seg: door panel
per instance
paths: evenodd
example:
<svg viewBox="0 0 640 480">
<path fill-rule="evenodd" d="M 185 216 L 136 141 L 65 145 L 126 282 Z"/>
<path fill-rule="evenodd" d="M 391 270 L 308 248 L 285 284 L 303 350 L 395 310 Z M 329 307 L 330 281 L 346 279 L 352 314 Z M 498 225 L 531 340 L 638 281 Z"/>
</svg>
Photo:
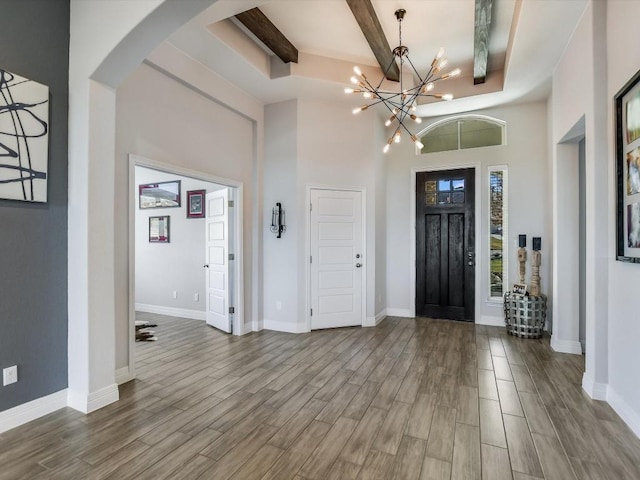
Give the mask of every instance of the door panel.
<svg viewBox="0 0 640 480">
<path fill-rule="evenodd" d="M 311 189 L 311 206 L 310 241 L 311 252 L 310 265 L 311 309 L 311 328 L 316 329 L 360 325 L 363 319 L 362 300 L 363 296 L 362 257 L 362 196 L 360 192 Z"/>
<path fill-rule="evenodd" d="M 230 290 L 231 284 L 230 279 L 229 256 L 231 243 L 229 236 L 230 232 L 229 223 L 229 189 L 227 188 L 206 194 L 207 203 L 206 216 L 206 321 L 209 325 L 231 334 L 231 316 L 229 312 L 230 302 Z"/>
<path fill-rule="evenodd" d="M 418 173 L 416 177 L 416 315 L 450 319 L 473 321 L 475 305 L 475 255 L 474 251 L 475 239 L 475 171 L 471 169 L 452 170 Z"/>
</svg>

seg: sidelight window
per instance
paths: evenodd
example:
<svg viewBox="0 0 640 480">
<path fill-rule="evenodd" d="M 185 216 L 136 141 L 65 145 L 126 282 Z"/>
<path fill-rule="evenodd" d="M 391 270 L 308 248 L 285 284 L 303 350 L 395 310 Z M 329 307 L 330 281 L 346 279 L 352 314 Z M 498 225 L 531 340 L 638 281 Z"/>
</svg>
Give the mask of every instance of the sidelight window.
<svg viewBox="0 0 640 480">
<path fill-rule="evenodd" d="M 488 230 L 489 234 L 488 242 L 489 248 L 489 298 L 497 300 L 501 298 L 506 289 L 507 281 L 507 261 L 508 257 L 507 250 L 507 200 L 506 196 L 507 178 L 507 167 L 490 167 L 488 173 L 489 183 L 488 187 L 489 196 L 488 200 L 489 222 Z"/>
</svg>

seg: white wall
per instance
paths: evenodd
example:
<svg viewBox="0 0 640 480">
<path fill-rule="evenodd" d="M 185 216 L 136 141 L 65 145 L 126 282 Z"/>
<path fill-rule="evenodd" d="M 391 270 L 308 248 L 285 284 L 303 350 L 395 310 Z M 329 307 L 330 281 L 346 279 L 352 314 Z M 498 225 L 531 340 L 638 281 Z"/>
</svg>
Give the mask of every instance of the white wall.
<svg viewBox="0 0 640 480">
<path fill-rule="evenodd" d="M 114 208 L 115 124 L 115 89 L 153 47 L 178 27 L 211 4 L 215 0 L 155 0 L 135 2 L 123 1 L 71 0 L 70 11 L 69 83 L 69 152 L 68 281 L 69 331 L 68 346 L 69 406 L 84 412 L 92 411 L 117 400 L 119 395 L 115 379 L 116 354 L 115 253 L 113 232 L 116 212 Z"/>
<path fill-rule="evenodd" d="M 308 261 L 305 246 L 307 236 L 306 225 L 308 212 L 307 193 L 308 186 L 320 186 L 344 188 L 365 188 L 366 220 L 366 281 L 367 301 L 366 314 L 369 324 L 384 307 L 384 282 L 380 280 L 377 263 L 384 263 L 384 243 L 378 247 L 376 239 L 384 229 L 384 217 L 380 212 L 379 206 L 384 204 L 385 192 L 378 190 L 383 183 L 384 173 L 381 151 L 373 140 L 379 136 L 379 119 L 373 114 L 354 118 L 348 107 L 343 104 L 303 99 L 267 106 L 265 114 L 265 191 L 264 215 L 270 219 L 270 208 L 279 200 L 286 212 L 287 230 L 281 239 L 277 239 L 265 229 L 264 240 L 264 295 L 265 328 L 277 328 L 298 333 L 307 330 L 306 278 Z"/>
<path fill-rule="evenodd" d="M 577 184 L 579 151 L 577 143 L 563 143 L 567 138 L 575 135 L 577 127 L 585 136 L 585 209 L 586 213 L 585 278 L 586 361 L 583 385 L 588 393 L 597 398 L 605 398 L 607 379 L 607 299 L 608 279 L 609 235 L 603 225 L 608 225 L 609 213 L 608 203 L 603 201 L 603 185 L 609 184 L 606 114 L 610 107 L 606 98 L 606 53 L 602 50 L 605 43 L 606 3 L 598 1 L 589 3 L 553 75 L 550 108 L 552 161 L 550 179 L 553 186 L 554 262 L 554 327 L 551 345 L 556 350 L 580 354 L 579 329 L 579 259 L 578 224 L 579 208 Z"/>
<path fill-rule="evenodd" d="M 542 254 L 541 277 L 542 293 L 549 294 L 550 259 L 546 254 L 551 246 L 551 240 L 545 220 L 550 208 L 549 188 L 547 182 L 547 128 L 546 107 L 544 103 L 533 103 L 472 112 L 506 121 L 507 145 L 421 155 L 416 155 L 412 141 L 393 145 L 387 156 L 387 310 L 400 315 L 409 315 L 411 308 L 410 267 L 410 229 L 415 219 L 410 219 L 410 202 L 415 202 L 415 193 L 411 191 L 411 168 L 453 168 L 478 164 L 476 175 L 480 177 L 480 205 L 475 205 L 480 217 L 480 230 L 475 232 L 480 241 L 480 246 L 476 254 L 476 275 L 480 277 L 480 288 L 476 290 L 476 322 L 503 322 L 502 302 L 489 301 L 488 174 L 488 166 L 506 165 L 508 169 L 508 231 L 506 235 L 509 261 L 508 286 L 517 281 L 516 243 L 518 234 L 527 234 L 529 249 L 532 244 L 532 236 L 542 236 Z M 529 283 L 531 270 L 529 262 L 526 279 Z M 441 119 L 428 119 L 427 125 Z"/>
<path fill-rule="evenodd" d="M 305 331 L 306 325 L 299 316 L 299 302 L 304 302 L 304 289 L 300 289 L 298 285 L 304 285 L 304 278 L 298 279 L 298 251 L 300 247 L 298 242 L 299 232 L 304 227 L 297 220 L 296 214 L 301 205 L 297 192 L 297 100 L 268 105 L 265 109 L 265 159 L 263 217 L 271 220 L 271 210 L 279 201 L 285 213 L 286 230 L 279 239 L 268 228 L 267 224 L 263 230 L 263 255 L 264 327 L 292 332 Z"/>
<path fill-rule="evenodd" d="M 341 102 L 332 102 L 304 99 L 299 99 L 298 104 L 298 156 L 299 160 L 298 193 L 306 199 L 306 187 L 322 185 L 338 187 L 361 187 L 367 189 L 363 199 L 366 206 L 366 229 L 364 261 L 366 268 L 366 289 L 367 295 L 366 316 L 369 322 L 376 315 L 375 301 L 377 297 L 376 290 L 376 229 L 384 227 L 376 224 L 376 214 L 377 197 L 380 193 L 376 189 L 376 181 L 383 173 L 380 167 L 381 150 L 375 142 L 380 124 L 380 119 L 374 114 L 354 116 L 348 106 Z M 301 223 L 308 212 L 306 201 L 298 213 L 298 219 Z M 302 266 L 306 268 L 305 251 L 300 251 L 299 258 Z M 304 245 L 304 232 L 299 232 L 299 241 Z M 300 275 L 304 278 L 305 269 L 299 268 Z"/>
<path fill-rule="evenodd" d="M 608 289 L 609 300 L 608 309 L 609 329 L 608 400 L 636 433 L 640 437 L 640 376 L 638 372 L 638 350 L 640 343 L 640 297 L 637 293 L 640 282 L 640 265 L 614 261 L 615 247 L 615 181 L 613 97 L 640 68 L 640 49 L 636 48 L 640 43 L 640 30 L 637 26 L 637 20 L 640 16 L 640 3 L 617 0 L 608 0 L 607 5 L 607 57 L 608 85 L 606 98 L 608 115 L 606 132 L 609 132 L 607 154 L 604 158 L 609 171 L 608 192 L 607 196 L 610 215 L 607 232 L 611 245 L 608 251 L 609 282 Z"/>
<path fill-rule="evenodd" d="M 386 141 L 384 137 L 385 131 L 383 120 L 377 118 L 374 125 L 374 135 L 371 141 L 374 154 L 375 202 L 375 310 L 375 322 L 381 321 L 386 314 L 387 304 L 387 184 L 386 174 L 387 166 L 386 156 L 380 153 Z"/>
<path fill-rule="evenodd" d="M 143 167 L 136 166 L 134 195 L 135 213 L 135 301 L 137 310 L 161 311 L 189 318 L 204 319 L 205 305 L 205 272 L 203 266 L 206 262 L 205 253 L 205 218 L 187 218 L 187 190 L 205 190 L 209 193 L 226 187 L 211 183 Z M 138 185 L 174 180 L 181 180 L 181 207 L 154 209 L 139 209 L 137 201 Z M 149 217 L 165 215 L 170 216 L 170 243 L 149 243 Z M 172 298 L 175 290 L 177 298 Z M 195 293 L 200 299 L 195 300 Z"/>
<path fill-rule="evenodd" d="M 251 303 L 260 292 L 251 285 L 257 274 L 257 265 L 253 262 L 254 208 L 255 195 L 260 191 L 255 185 L 255 162 L 256 140 L 254 122 L 174 80 L 143 63 L 117 91 L 117 110 L 115 183 L 116 193 L 115 245 L 116 253 L 116 369 L 128 365 L 128 223 L 127 214 L 129 193 L 128 186 L 128 154 L 135 154 L 157 161 L 244 183 L 244 226 L 245 323 L 257 314 Z"/>
</svg>

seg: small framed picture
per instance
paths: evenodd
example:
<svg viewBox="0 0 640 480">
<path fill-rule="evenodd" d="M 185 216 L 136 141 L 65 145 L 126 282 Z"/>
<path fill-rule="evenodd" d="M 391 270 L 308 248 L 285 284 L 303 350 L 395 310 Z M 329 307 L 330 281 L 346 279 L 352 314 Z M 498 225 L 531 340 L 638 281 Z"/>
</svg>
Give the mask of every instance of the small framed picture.
<svg viewBox="0 0 640 480">
<path fill-rule="evenodd" d="M 170 243 L 170 216 L 154 216 L 149 218 L 149 243 Z"/>
<path fill-rule="evenodd" d="M 139 185 L 139 209 L 181 207 L 181 197 L 180 193 L 181 187 L 181 180 L 170 181 Z"/>
<path fill-rule="evenodd" d="M 187 218 L 205 218 L 205 203 L 206 190 L 193 190 L 191 191 L 187 191 Z"/>
<path fill-rule="evenodd" d="M 527 285 L 525 284 L 513 284 L 513 288 L 512 289 L 513 293 L 521 295 L 527 295 Z"/>
</svg>

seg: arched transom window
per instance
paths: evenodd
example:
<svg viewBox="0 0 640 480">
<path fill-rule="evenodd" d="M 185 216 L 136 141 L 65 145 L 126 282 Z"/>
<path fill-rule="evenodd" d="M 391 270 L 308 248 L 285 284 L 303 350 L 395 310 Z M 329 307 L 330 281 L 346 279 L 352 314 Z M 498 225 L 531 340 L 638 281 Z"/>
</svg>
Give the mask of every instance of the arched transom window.
<svg viewBox="0 0 640 480">
<path fill-rule="evenodd" d="M 420 133 L 420 140 L 424 146 L 420 151 L 421 154 L 499 145 L 506 145 L 506 122 L 491 117 L 479 115 L 463 115 L 449 118 L 436 122 Z"/>
</svg>

